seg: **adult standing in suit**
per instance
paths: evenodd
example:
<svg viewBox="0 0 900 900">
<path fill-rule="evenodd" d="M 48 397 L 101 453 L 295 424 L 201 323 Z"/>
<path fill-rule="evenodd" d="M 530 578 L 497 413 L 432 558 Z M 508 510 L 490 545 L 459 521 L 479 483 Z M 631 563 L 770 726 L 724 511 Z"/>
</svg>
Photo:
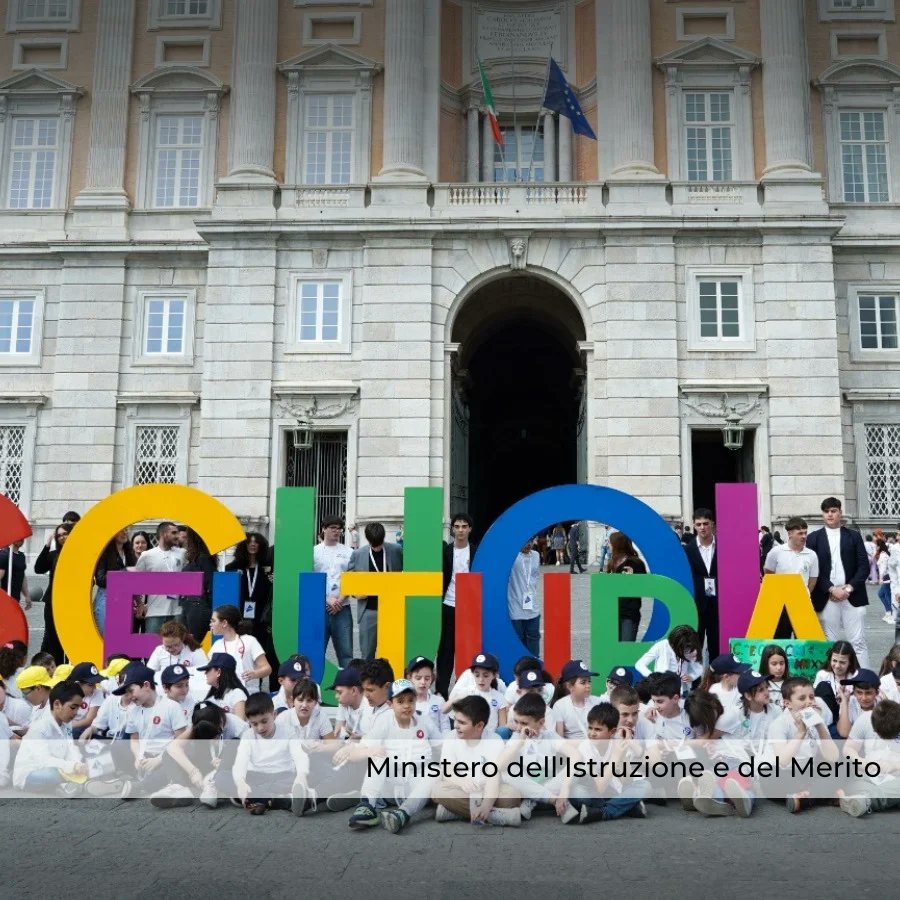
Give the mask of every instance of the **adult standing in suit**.
<svg viewBox="0 0 900 900">
<path fill-rule="evenodd" d="M 449 696 L 449 683 L 454 671 L 455 645 L 455 622 L 456 578 L 457 574 L 470 572 L 476 547 L 469 539 L 473 525 L 473 519 L 466 513 L 455 513 L 451 519 L 452 542 L 443 546 L 443 596 L 441 634 L 436 661 L 437 669 L 436 692 L 445 697 Z"/>
<path fill-rule="evenodd" d="M 691 569 L 695 601 L 698 617 L 698 631 L 701 654 L 706 640 L 709 659 L 713 659 L 720 654 L 719 631 L 717 560 L 714 517 L 712 511 L 706 508 L 697 508 L 693 515 L 693 524 L 696 540 L 685 546 L 685 552 Z"/>
<path fill-rule="evenodd" d="M 868 604 L 866 587 L 869 565 L 862 534 L 842 526 L 842 504 L 836 497 L 827 497 L 821 505 L 825 527 L 808 534 L 807 545 L 819 558 L 819 577 L 810 596 L 828 641 L 834 641 L 842 637 L 851 643 L 857 655 L 861 668 L 869 668 L 869 656 L 865 632 L 865 608 Z"/>
<path fill-rule="evenodd" d="M 403 558 L 402 549 L 398 544 L 385 542 L 386 530 L 381 522 L 371 522 L 365 526 L 364 533 L 367 544 L 352 551 L 347 572 L 402 572 Z M 375 658 L 377 639 L 377 624 L 378 596 L 372 595 L 364 597 L 357 597 L 357 622 L 359 631 L 360 657 L 368 661 Z"/>
</svg>

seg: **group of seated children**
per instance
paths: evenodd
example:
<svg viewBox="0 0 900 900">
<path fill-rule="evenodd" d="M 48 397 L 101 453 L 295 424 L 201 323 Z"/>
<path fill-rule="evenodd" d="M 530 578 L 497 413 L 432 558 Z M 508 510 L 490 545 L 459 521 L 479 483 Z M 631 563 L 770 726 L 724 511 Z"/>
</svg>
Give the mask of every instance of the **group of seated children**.
<svg viewBox="0 0 900 900">
<path fill-rule="evenodd" d="M 662 803 L 670 786 L 684 809 L 710 816 L 750 816 L 760 796 L 778 797 L 794 813 L 816 803 L 814 784 L 795 777 L 793 760 L 835 762 L 841 753 L 834 739 L 845 739 L 844 757 L 879 762 L 878 778 L 856 778 L 830 800 L 854 817 L 900 805 L 900 644 L 891 649 L 879 673 L 860 668 L 850 644 L 835 642 L 815 680 L 792 676 L 786 651 L 774 643 L 763 650 L 759 672 L 723 653 L 704 670 L 699 663 L 699 639 L 694 629 L 680 625 L 637 661 L 638 684 L 627 667 L 613 667 L 599 696 L 592 693 L 596 673 L 582 659 L 566 662 L 556 683 L 536 657 L 521 657 L 508 686 L 499 678 L 500 662 L 491 652 L 478 653 L 445 699 L 433 691 L 434 663 L 417 655 L 398 679 L 387 659 L 353 660 L 330 684 L 338 706 L 322 707 L 320 687 L 311 680 L 308 659 L 295 655 L 279 667 L 277 693 L 248 692 L 231 653 L 213 652 L 209 659 L 186 645 L 183 631 L 169 629 L 168 642 L 145 663 L 114 656 L 102 672 L 90 663 L 56 667 L 39 655 L 0 682 L 0 785 L 35 794 L 148 797 L 155 806 L 216 805 L 225 797 L 255 815 L 282 808 L 302 817 L 320 809 L 351 810 L 349 827 L 360 830 L 379 825 L 396 834 L 431 802 L 437 822 L 465 820 L 478 825 L 518 826 L 540 808 L 553 812 L 565 825 L 647 815 L 646 802 Z M 767 785 L 742 769 L 754 759 L 775 766 Z M 666 763 L 699 763 L 684 775 Z"/>
</svg>

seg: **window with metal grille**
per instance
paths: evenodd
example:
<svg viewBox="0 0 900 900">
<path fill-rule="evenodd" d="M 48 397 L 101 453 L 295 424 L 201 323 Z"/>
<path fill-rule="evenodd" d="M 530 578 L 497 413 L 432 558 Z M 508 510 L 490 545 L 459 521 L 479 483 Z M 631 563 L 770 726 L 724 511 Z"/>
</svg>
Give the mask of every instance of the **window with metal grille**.
<svg viewBox="0 0 900 900">
<path fill-rule="evenodd" d="M 65 21 L 71 18 L 71 0 L 19 0 L 19 12 L 18 21 L 22 23 L 53 22 Z"/>
<path fill-rule="evenodd" d="M 201 163 L 204 139 L 204 117 L 200 115 L 160 115 L 156 121 L 154 206 L 161 208 L 187 208 L 200 206 Z"/>
<path fill-rule="evenodd" d="M 17 506 L 21 499 L 23 467 L 24 461 L 25 426 L 9 425 L 0 427 L 0 491 Z"/>
<path fill-rule="evenodd" d="M 9 166 L 9 178 L 7 198 L 9 209 L 30 209 L 51 208 L 54 203 L 54 189 L 58 151 L 58 117 L 15 117 L 12 122 L 12 130 Z"/>
<path fill-rule="evenodd" d="M 860 330 L 860 345 L 862 349 L 894 350 L 898 349 L 898 302 L 900 298 L 896 295 L 882 295 L 858 294 Z"/>
<path fill-rule="evenodd" d="M 865 425 L 866 459 L 868 478 L 869 510 L 872 516 L 897 518 L 900 514 L 900 424 Z"/>
<path fill-rule="evenodd" d="M 32 338 L 34 326 L 34 312 L 35 302 L 33 298 L 0 298 L 0 354 L 30 354 L 32 350 Z"/>
<path fill-rule="evenodd" d="M 875 203 L 889 201 L 888 174 L 888 141 L 885 123 L 885 112 L 878 110 L 865 110 L 851 111 L 843 110 L 839 115 L 843 188 L 843 198 L 845 202 Z"/>
<path fill-rule="evenodd" d="M 184 353 L 185 319 L 185 311 L 187 302 L 184 298 L 168 297 L 147 297 L 145 303 L 145 335 L 144 352 L 148 355 L 177 355 Z"/>
<path fill-rule="evenodd" d="M 732 135 L 734 124 L 731 92 L 685 92 L 684 96 L 687 179 L 691 181 L 732 181 Z"/>
<path fill-rule="evenodd" d="M 316 488 L 316 528 L 326 516 L 340 516 L 343 520 L 346 515 L 348 435 L 346 431 L 322 431 L 313 433 L 312 445 L 309 449 L 295 448 L 291 432 L 287 434 L 286 485 Z"/>
<path fill-rule="evenodd" d="M 740 291 L 740 283 L 736 280 L 700 280 L 698 284 L 700 323 L 700 337 L 706 339 L 724 340 L 741 338 Z"/>
<path fill-rule="evenodd" d="M 500 128 L 504 139 L 504 147 L 494 144 L 494 181 L 499 182 L 541 182 L 545 181 L 544 166 L 544 140 L 543 124 L 536 134 L 533 126 L 504 126 Z"/>
<path fill-rule="evenodd" d="M 153 484 L 175 484 L 178 462 L 179 426 L 137 426 L 136 431 L 134 485 Z"/>
<path fill-rule="evenodd" d="M 305 102 L 304 142 L 305 158 L 303 168 L 303 181 L 308 184 L 350 184 L 353 167 L 354 94 L 309 94 Z"/>
</svg>

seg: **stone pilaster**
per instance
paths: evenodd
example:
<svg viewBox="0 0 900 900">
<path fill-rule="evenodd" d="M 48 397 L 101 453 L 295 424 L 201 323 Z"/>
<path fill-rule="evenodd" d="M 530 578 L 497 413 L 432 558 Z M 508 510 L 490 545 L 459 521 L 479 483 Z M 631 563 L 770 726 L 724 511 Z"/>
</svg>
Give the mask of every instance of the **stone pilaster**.
<svg viewBox="0 0 900 900">
<path fill-rule="evenodd" d="M 572 178 L 572 132 L 570 119 L 561 115 L 558 120 L 558 181 L 563 182 L 570 182 Z"/>
<path fill-rule="evenodd" d="M 467 110 L 467 136 L 466 159 L 466 180 L 471 183 L 479 181 L 479 109 L 474 100 L 470 100 Z"/>
<path fill-rule="evenodd" d="M 423 84 L 425 7 L 420 0 L 386 0 L 384 127 L 384 153 L 380 179 L 391 181 L 417 181 L 425 179 L 423 137 L 424 88 Z"/>
<path fill-rule="evenodd" d="M 482 130 L 481 155 L 481 163 L 482 181 L 487 182 L 494 182 L 494 142 L 490 121 L 487 115 L 483 115 L 481 119 Z"/>
<path fill-rule="evenodd" d="M 545 112 L 543 116 L 544 162 L 544 181 L 549 182 L 553 182 L 557 181 L 556 155 L 556 116 L 551 112 Z"/>
<path fill-rule="evenodd" d="M 597 0 L 597 32 L 598 100 L 600 104 L 599 121 L 611 123 L 609 148 L 610 158 L 604 167 L 610 178 L 633 179 L 660 176 L 654 162 L 651 37 L 649 0 Z M 600 89 L 601 80 L 606 90 Z"/>
<path fill-rule="evenodd" d="M 278 20 L 278 0 L 237 0 L 236 7 L 231 114 L 230 168 L 227 183 L 274 184 L 273 164 Z"/>
<path fill-rule="evenodd" d="M 94 75 L 91 100 L 90 144 L 87 168 L 86 186 L 75 200 L 76 207 L 127 210 L 129 203 L 124 187 L 126 144 L 124 137 L 127 131 L 135 14 L 135 0 L 99 0 L 97 12 L 97 41 L 94 59 Z"/>
<path fill-rule="evenodd" d="M 804 0 L 761 0 L 760 7 L 763 64 L 762 71 L 766 157 L 765 174 L 794 174 L 810 172 L 808 128 L 809 124 L 809 75 L 805 49 Z"/>
</svg>

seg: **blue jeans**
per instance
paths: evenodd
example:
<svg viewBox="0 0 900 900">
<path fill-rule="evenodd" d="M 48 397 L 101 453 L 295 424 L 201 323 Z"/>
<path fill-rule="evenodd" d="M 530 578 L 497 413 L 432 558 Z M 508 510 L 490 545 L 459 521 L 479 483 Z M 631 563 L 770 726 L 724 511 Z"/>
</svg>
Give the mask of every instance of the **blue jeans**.
<svg viewBox="0 0 900 900">
<path fill-rule="evenodd" d="M 92 609 L 97 629 L 102 637 L 104 634 L 105 619 L 106 607 L 106 588 L 98 587 L 94 595 L 92 602 Z"/>
<path fill-rule="evenodd" d="M 353 656 L 353 632 L 352 615 L 349 607 L 346 603 L 336 615 L 325 614 L 325 649 L 327 650 L 329 638 L 332 641 L 340 668 L 345 668 Z"/>
<path fill-rule="evenodd" d="M 48 767 L 31 771 L 26 777 L 23 786 L 25 791 L 34 792 L 42 792 L 51 791 L 63 783 L 64 779 L 57 768 Z"/>
<path fill-rule="evenodd" d="M 539 657 L 540 653 L 540 623 L 541 617 L 538 616 L 530 619 L 512 619 L 511 623 L 515 632 L 532 656 Z"/>
<path fill-rule="evenodd" d="M 630 782 L 627 787 L 627 793 L 616 797 L 606 798 L 591 797 L 585 798 L 571 797 L 570 802 L 575 808 L 580 810 L 584 806 L 601 811 L 602 820 L 607 821 L 623 817 L 645 797 L 649 789 L 649 783 L 644 780 Z"/>
<path fill-rule="evenodd" d="M 879 600 L 881 601 L 887 614 L 892 612 L 892 607 L 890 585 L 889 583 L 884 583 L 879 587 L 878 594 Z"/>
</svg>

